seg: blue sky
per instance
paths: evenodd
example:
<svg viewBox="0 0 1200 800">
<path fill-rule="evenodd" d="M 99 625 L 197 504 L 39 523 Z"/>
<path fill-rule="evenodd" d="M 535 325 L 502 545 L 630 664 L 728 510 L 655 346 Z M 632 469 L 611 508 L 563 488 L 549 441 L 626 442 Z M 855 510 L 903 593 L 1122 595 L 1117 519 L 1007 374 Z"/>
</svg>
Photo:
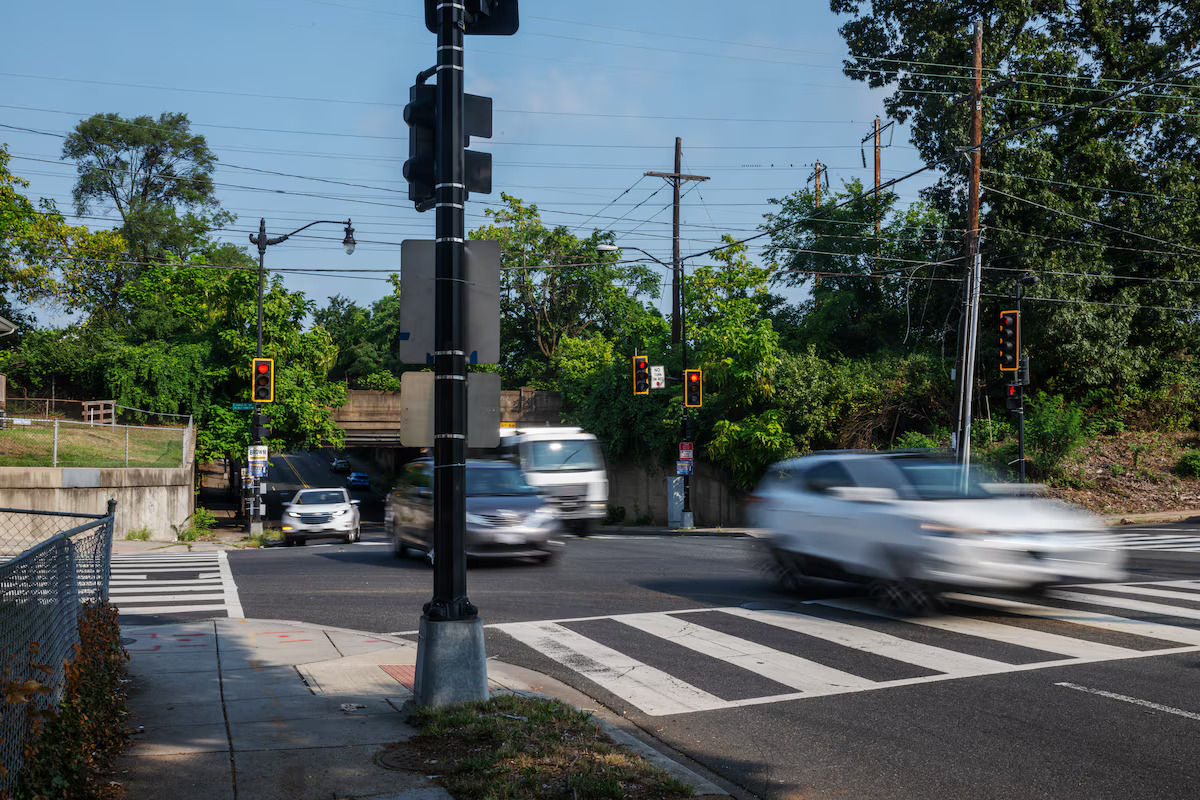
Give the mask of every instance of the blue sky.
<svg viewBox="0 0 1200 800">
<path fill-rule="evenodd" d="M 219 236 L 242 245 L 263 216 L 273 236 L 318 219 L 353 219 L 360 246 L 353 256 L 343 254 L 340 228 L 324 225 L 269 250 L 267 268 L 379 270 L 332 277 L 286 273 L 285 283 L 321 303 L 338 293 L 366 306 L 389 290 L 385 271 L 399 271 L 400 240 L 432 237 L 434 218 L 412 210 L 401 170 L 408 151 L 402 112 L 416 74 L 435 62 L 435 37 L 423 27 L 423 4 L 359 0 L 218 0 L 196 3 L 126 0 L 102 4 L 74 3 L 20 3 L 6 10 L 6 44 L 0 56 L 0 123 L 43 133 L 0 127 L 0 139 L 10 147 L 13 171 L 30 181 L 30 196 L 53 198 L 68 215 L 75 167 L 59 160 L 63 135 L 91 113 L 150 114 L 184 111 L 220 159 L 215 176 L 220 200 L 239 219 Z M 689 184 L 682 211 L 682 253 L 703 251 L 727 232 L 739 237 L 753 233 L 774 198 L 805 187 L 818 159 L 836 186 L 852 177 L 871 183 L 874 168 L 861 165 L 860 142 L 882 110 L 883 92 L 849 80 L 840 71 L 846 48 L 825 0 L 769 0 L 752 6 L 714 0 L 607 0 L 601 4 L 521 0 L 521 30 L 513 37 L 467 37 L 466 91 L 494 97 L 494 137 L 472 146 L 494 154 L 494 194 L 473 196 L 467 210 L 468 229 L 483 224 L 483 209 L 499 204 L 501 190 L 538 205 L 547 224 L 614 229 L 619 244 L 643 248 L 668 262 L 671 252 L 671 192 L 665 182 L 642 172 L 672 170 L 674 137 L 683 137 L 683 172 L 710 176 L 704 184 Z M 884 181 L 921 165 L 900 125 L 883 155 Z M 84 223 L 97 228 L 114 228 L 115 211 L 98 207 Z M 928 175 L 896 187 L 903 203 L 915 200 Z M 61 312 L 42 311 L 44 321 L 65 322 Z"/>
</svg>

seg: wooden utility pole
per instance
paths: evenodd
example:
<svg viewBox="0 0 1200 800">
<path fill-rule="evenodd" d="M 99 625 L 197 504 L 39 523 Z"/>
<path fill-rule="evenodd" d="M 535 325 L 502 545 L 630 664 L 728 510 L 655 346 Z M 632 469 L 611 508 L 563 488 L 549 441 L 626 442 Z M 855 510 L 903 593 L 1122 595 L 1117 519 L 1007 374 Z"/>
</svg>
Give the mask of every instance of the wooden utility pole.
<svg viewBox="0 0 1200 800">
<path fill-rule="evenodd" d="M 877 208 L 875 222 L 875 228 L 877 237 L 881 234 L 881 220 L 878 211 L 878 199 L 881 182 L 881 154 L 880 119 L 877 115 L 874 120 L 874 183 L 875 195 L 877 202 Z"/>
<path fill-rule="evenodd" d="M 982 20 L 976 20 L 974 28 L 974 71 L 971 100 L 972 105 L 971 126 L 971 166 L 968 197 L 967 228 L 965 238 L 967 263 L 962 323 L 960 327 L 960 342 L 959 369 L 956 374 L 959 392 L 956 432 L 956 449 L 958 458 L 963 466 L 963 478 L 965 482 L 970 459 L 970 435 L 980 288 L 981 278 L 979 221 L 982 126 L 982 64 L 983 30 Z"/>
<path fill-rule="evenodd" d="M 676 137 L 675 144 L 674 173 L 668 173 L 647 171 L 644 176 L 659 177 L 669 181 L 673 188 L 673 245 L 672 268 L 672 344 L 679 344 L 682 337 L 681 328 L 682 284 L 681 272 L 682 268 L 680 249 L 680 216 L 681 184 L 686 181 L 705 181 L 710 178 L 703 176 L 682 174 L 682 138 Z"/>
</svg>

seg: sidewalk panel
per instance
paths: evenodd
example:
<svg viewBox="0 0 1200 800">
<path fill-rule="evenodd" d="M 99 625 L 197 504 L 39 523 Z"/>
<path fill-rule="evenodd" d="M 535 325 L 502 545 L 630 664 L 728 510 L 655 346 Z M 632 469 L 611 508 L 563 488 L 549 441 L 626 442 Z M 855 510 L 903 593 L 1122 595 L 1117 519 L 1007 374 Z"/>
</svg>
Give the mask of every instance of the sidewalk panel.
<svg viewBox="0 0 1200 800">
<path fill-rule="evenodd" d="M 384 769 L 374 762 L 375 756 L 384 751 L 378 744 L 335 748 L 236 752 L 234 758 L 237 774 L 236 784 L 238 797 L 256 800 L 323 800 L 394 795 L 401 792 L 431 787 L 430 782 L 422 773 Z M 448 793 L 426 795 L 432 798 L 449 798 Z"/>
<path fill-rule="evenodd" d="M 119 762 L 120 778 L 130 800 L 139 800 L 153 798 L 173 798 L 177 800 L 235 800 L 230 758 L 227 752 L 214 753 L 195 753 L 182 755 L 136 756 L 123 756 Z"/>
</svg>

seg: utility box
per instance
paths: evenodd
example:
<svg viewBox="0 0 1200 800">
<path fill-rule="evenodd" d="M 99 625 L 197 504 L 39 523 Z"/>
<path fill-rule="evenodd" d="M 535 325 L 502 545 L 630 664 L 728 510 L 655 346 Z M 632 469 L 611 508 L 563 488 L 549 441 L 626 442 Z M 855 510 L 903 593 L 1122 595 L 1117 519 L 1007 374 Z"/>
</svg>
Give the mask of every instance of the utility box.
<svg viewBox="0 0 1200 800">
<path fill-rule="evenodd" d="M 684 478 L 680 476 L 668 476 L 667 481 L 667 518 L 668 526 L 672 528 L 680 528 L 682 524 L 682 518 L 684 503 Z"/>
</svg>

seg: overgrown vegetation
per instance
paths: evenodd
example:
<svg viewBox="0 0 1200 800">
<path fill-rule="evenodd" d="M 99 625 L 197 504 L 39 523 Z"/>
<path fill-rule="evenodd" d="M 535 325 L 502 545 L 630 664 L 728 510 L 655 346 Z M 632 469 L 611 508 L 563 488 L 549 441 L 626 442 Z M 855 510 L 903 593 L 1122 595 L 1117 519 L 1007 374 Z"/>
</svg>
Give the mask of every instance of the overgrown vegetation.
<svg viewBox="0 0 1200 800">
<path fill-rule="evenodd" d="M 458 800 L 672 800 L 693 796 L 690 788 L 658 767 L 615 743 L 592 722 L 590 715 L 558 701 L 499 694 L 487 701 L 442 709 L 423 707 L 414 708 L 410 720 L 420 731 L 420 735 L 398 746 L 420 758 L 420 770 L 432 775 Z"/>
<path fill-rule="evenodd" d="M 106 603 L 87 603 L 82 606 L 79 624 L 80 641 L 67 665 L 62 699 L 57 708 L 26 715 L 27 729 L 22 733 L 24 764 L 12 796 L 16 800 L 116 800 L 122 796 L 121 790 L 104 776 L 124 743 L 120 727 L 127 714 L 121 684 L 128 656 L 121 644 L 116 608 Z M 21 704 L 50 689 L 34 678 L 20 683 L 12 682 L 4 684 L 6 704 Z M 38 648 L 33 645 L 30 666 L 43 674 L 50 674 L 52 666 L 38 663 Z"/>
<path fill-rule="evenodd" d="M 193 514 L 186 518 L 182 526 L 172 526 L 175 532 L 177 541 L 187 542 L 200 540 L 209 538 L 217 522 L 217 517 L 205 508 L 197 506 Z"/>
</svg>

